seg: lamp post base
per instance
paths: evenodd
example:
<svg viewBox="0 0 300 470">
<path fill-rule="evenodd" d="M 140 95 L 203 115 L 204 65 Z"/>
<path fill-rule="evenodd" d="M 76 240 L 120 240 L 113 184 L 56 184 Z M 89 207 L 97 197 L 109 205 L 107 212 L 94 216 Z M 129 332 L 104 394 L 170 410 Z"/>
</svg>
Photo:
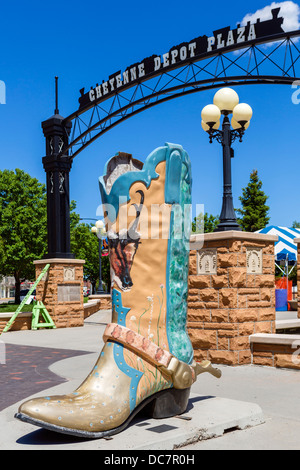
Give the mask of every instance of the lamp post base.
<svg viewBox="0 0 300 470">
<path fill-rule="evenodd" d="M 108 294 L 107 293 L 107 292 L 102 289 L 104 288 L 98 288 L 96 291 L 96 295 Z"/>
<path fill-rule="evenodd" d="M 235 231 L 242 231 L 242 229 L 235 219 L 231 221 L 229 220 L 225 220 L 227 221 L 220 222 L 214 231 L 215 232 L 230 231 L 234 230 Z"/>
</svg>

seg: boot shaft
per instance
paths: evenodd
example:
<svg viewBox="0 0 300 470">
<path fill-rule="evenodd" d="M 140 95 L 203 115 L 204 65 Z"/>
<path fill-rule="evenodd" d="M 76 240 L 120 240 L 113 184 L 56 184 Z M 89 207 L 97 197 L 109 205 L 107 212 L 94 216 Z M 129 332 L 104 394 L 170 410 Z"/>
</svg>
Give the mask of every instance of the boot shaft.
<svg viewBox="0 0 300 470">
<path fill-rule="evenodd" d="M 108 227 L 113 286 L 112 292 L 113 320 L 106 328 L 103 336 L 104 346 L 94 367 L 83 383 L 72 393 L 57 396 L 36 398 L 22 404 L 16 417 L 24 421 L 56 431 L 81 437 L 98 438 L 117 433 L 124 429 L 135 415 L 143 408 L 152 416 L 158 418 L 176 415 L 186 410 L 191 386 L 201 372 L 210 372 L 219 377 L 219 371 L 213 369 L 208 360 L 199 365 L 192 361 L 193 349 L 186 330 L 189 242 L 189 211 L 185 211 L 191 203 L 191 172 L 188 156 L 181 146 L 167 145 L 154 151 L 147 159 L 144 165 L 123 154 L 113 158 L 106 167 L 106 174 L 100 181 L 102 195 L 109 222 Z M 151 211 L 153 204 L 163 208 L 163 213 Z M 153 222 L 155 228 L 150 238 L 147 231 Z M 163 236 L 163 224 L 167 227 L 167 237 Z M 122 214 L 128 216 L 128 222 L 124 223 Z M 185 212 L 188 225 L 182 216 Z M 119 195 L 124 200 L 119 204 Z"/>
<path fill-rule="evenodd" d="M 112 277 L 112 302 L 114 314 L 114 321 L 142 335 L 162 348 L 169 351 L 180 360 L 191 363 L 193 356 L 193 350 L 186 329 L 189 251 L 191 188 L 191 168 L 188 156 L 181 146 L 168 144 L 153 151 L 146 160 L 144 165 L 127 154 L 119 154 L 112 158 L 106 166 L 106 174 L 100 180 L 100 187 L 106 218 Z"/>
</svg>

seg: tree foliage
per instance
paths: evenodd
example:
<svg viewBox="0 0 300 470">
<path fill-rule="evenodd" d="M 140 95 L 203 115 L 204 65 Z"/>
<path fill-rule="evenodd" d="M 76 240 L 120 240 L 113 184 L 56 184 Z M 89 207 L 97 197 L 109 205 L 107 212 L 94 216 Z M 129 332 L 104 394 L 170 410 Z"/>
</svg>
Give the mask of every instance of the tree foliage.
<svg viewBox="0 0 300 470">
<path fill-rule="evenodd" d="M 202 211 L 197 217 L 195 217 L 192 223 L 192 233 L 209 233 L 214 232 L 215 229 L 219 223 L 219 216 L 215 216 L 206 212 L 203 215 Z"/>
<path fill-rule="evenodd" d="M 299 222 L 295 220 L 294 222 L 293 220 L 292 227 L 293 228 L 298 228 L 299 230 L 300 226 L 300 222 Z"/>
<path fill-rule="evenodd" d="M 41 259 L 47 251 L 47 201 L 45 185 L 22 170 L 16 169 L 15 171 L 7 170 L 0 171 L 0 276 L 15 276 L 15 303 L 20 303 L 20 286 L 23 280 L 35 280 L 35 269 L 33 261 Z M 84 278 L 90 280 L 95 289 L 99 277 L 99 248 L 97 236 L 91 232 L 91 225 L 80 222 L 80 216 L 76 211 L 76 201 L 70 201 L 70 226 L 71 250 L 77 258 L 85 260 L 84 269 Z M 110 268 L 108 256 L 101 257 L 102 265 L 102 279 L 110 287 Z"/>
<path fill-rule="evenodd" d="M 270 218 L 268 215 L 270 207 L 266 204 L 268 197 L 262 189 L 262 181 L 259 179 L 257 170 L 253 170 L 250 175 L 250 181 L 246 187 L 242 189 L 242 196 L 239 197 L 242 207 L 241 209 L 236 209 L 236 211 L 240 216 L 238 221 L 244 231 L 254 232 L 263 228 L 269 223 Z"/>
<path fill-rule="evenodd" d="M 45 252 L 47 247 L 47 224 L 46 201 L 46 192 L 45 185 L 41 184 L 36 178 L 33 178 L 22 170 L 16 169 L 15 171 L 9 170 L 0 171 L 0 273 L 3 275 L 11 275 L 15 276 L 16 294 L 15 302 L 19 304 L 20 298 L 20 285 L 22 280 L 34 278 L 35 272 L 33 261 L 41 258 Z"/>
<path fill-rule="evenodd" d="M 93 291 L 95 290 L 96 284 L 99 279 L 99 244 L 98 237 L 94 234 L 91 231 L 92 224 L 87 224 L 80 221 L 80 216 L 75 212 L 76 204 L 73 200 L 70 208 L 72 208 L 71 217 L 71 250 L 77 259 L 85 259 L 84 270 L 84 277 L 92 283 Z M 105 281 L 106 286 L 110 286 L 110 268 L 108 256 L 101 256 L 101 261 L 102 281 Z"/>
</svg>

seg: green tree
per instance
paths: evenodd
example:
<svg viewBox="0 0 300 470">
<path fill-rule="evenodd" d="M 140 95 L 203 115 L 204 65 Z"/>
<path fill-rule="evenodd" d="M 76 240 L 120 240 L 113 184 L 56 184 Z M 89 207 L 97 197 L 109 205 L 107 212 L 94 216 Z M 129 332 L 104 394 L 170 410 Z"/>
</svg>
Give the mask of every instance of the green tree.
<svg viewBox="0 0 300 470">
<path fill-rule="evenodd" d="M 214 216 L 205 212 L 206 213 L 201 213 L 196 217 L 194 219 L 192 223 L 192 233 L 209 233 L 214 232 L 215 229 L 219 223 L 219 216 Z"/>
<path fill-rule="evenodd" d="M 20 303 L 20 287 L 22 280 L 35 280 L 35 269 L 33 261 L 41 258 L 47 252 L 47 202 L 45 185 L 41 184 L 37 179 L 33 178 L 22 170 L 16 169 L 15 171 L 7 170 L 0 171 L 0 275 L 15 277 L 15 303 Z M 99 274 L 99 262 L 98 239 L 91 231 L 91 226 L 80 222 L 80 216 L 76 211 L 76 201 L 70 201 L 70 226 L 71 248 L 76 257 L 85 260 L 84 273 L 86 279 L 90 279 L 95 289 Z M 106 285 L 110 286 L 110 269 L 108 257 L 102 257 L 102 278 Z"/>
<path fill-rule="evenodd" d="M 0 259 L 0 273 L 3 275 L 13 275 L 15 278 L 15 302 L 20 304 L 20 285 L 23 279 L 35 279 L 35 270 L 33 261 L 41 258 L 45 252 L 47 247 L 47 224 L 46 201 L 46 192 L 45 185 L 41 184 L 36 178 L 33 178 L 22 170 L 16 169 L 15 171 L 7 170 L 0 171 Z"/>
<path fill-rule="evenodd" d="M 268 214 L 270 208 L 266 204 L 268 197 L 261 188 L 262 188 L 262 181 L 259 179 L 257 170 L 253 170 L 250 175 L 250 180 L 246 188 L 242 188 L 242 196 L 239 197 L 242 207 L 241 209 L 236 209 L 236 211 L 240 216 L 238 221 L 244 231 L 254 232 L 263 228 L 269 223 L 270 218 Z"/>
<path fill-rule="evenodd" d="M 300 222 L 299 222 L 295 220 L 292 225 L 292 228 L 300 228 Z"/>
<path fill-rule="evenodd" d="M 80 217 L 75 212 L 76 205 L 74 201 L 72 201 L 72 206 L 73 215 L 71 215 L 71 250 L 74 254 L 76 258 L 85 260 L 84 269 L 84 276 L 86 280 L 90 280 L 93 287 L 93 292 L 95 291 L 96 285 L 99 279 L 99 244 L 98 237 L 94 234 L 91 231 L 92 224 L 87 224 L 80 221 Z M 101 256 L 101 263 L 102 279 L 109 288 L 110 286 L 110 271 L 109 256 Z"/>
<path fill-rule="evenodd" d="M 76 211 L 77 202 L 73 200 L 71 200 L 70 205 L 70 231 L 71 233 L 73 229 L 74 230 L 79 223 L 81 219 L 80 220 L 80 216 Z"/>
<path fill-rule="evenodd" d="M 0 265 L 1 267 L 4 263 L 5 258 L 5 254 L 4 243 L 1 237 L 0 238 Z M 0 271 L 0 281 L 1 279 L 2 274 Z"/>
</svg>

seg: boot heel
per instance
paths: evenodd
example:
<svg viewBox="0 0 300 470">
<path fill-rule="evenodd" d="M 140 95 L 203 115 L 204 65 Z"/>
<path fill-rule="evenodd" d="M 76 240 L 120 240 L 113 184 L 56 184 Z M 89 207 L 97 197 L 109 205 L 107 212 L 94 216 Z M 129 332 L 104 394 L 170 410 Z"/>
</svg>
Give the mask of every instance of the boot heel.
<svg viewBox="0 0 300 470">
<path fill-rule="evenodd" d="M 168 418 L 185 412 L 187 408 L 189 399 L 190 392 L 190 388 L 182 390 L 172 388 L 158 393 L 148 405 L 144 408 L 143 412 L 148 416 L 157 419 Z"/>
</svg>

